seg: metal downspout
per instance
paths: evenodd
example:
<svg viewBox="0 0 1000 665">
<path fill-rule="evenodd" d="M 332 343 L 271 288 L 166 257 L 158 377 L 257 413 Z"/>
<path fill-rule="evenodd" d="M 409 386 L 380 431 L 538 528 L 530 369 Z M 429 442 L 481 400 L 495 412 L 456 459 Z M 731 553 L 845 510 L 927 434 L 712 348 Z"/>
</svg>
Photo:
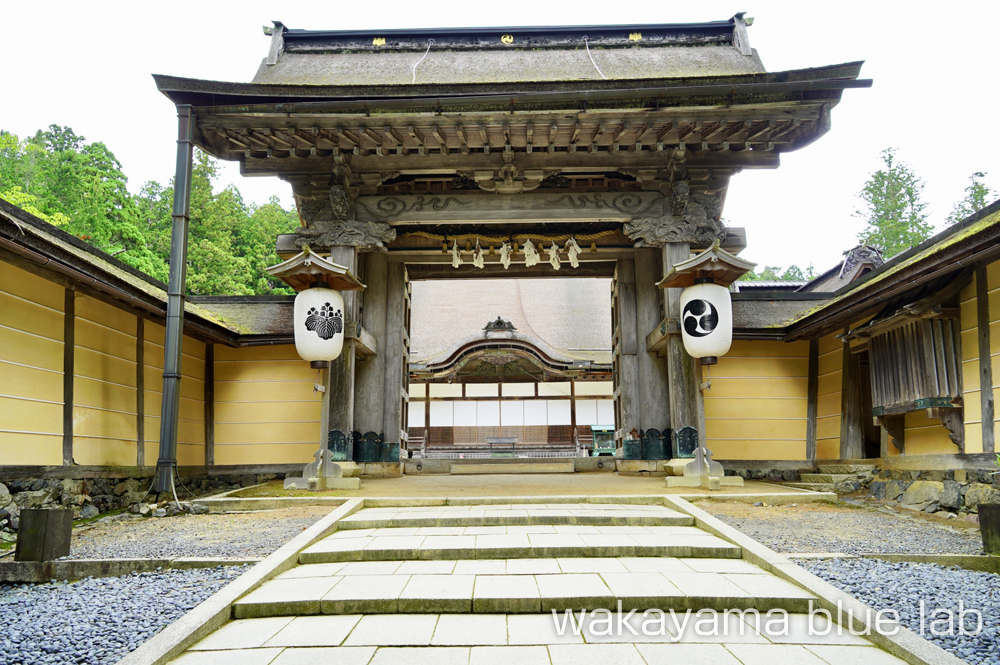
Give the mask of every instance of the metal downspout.
<svg viewBox="0 0 1000 665">
<path fill-rule="evenodd" d="M 168 285 L 159 456 L 152 490 L 158 492 L 172 492 L 176 461 L 183 333 L 183 324 L 191 186 L 194 128 L 194 119 L 191 105 L 178 105 L 178 132 L 170 261 Z"/>
</svg>

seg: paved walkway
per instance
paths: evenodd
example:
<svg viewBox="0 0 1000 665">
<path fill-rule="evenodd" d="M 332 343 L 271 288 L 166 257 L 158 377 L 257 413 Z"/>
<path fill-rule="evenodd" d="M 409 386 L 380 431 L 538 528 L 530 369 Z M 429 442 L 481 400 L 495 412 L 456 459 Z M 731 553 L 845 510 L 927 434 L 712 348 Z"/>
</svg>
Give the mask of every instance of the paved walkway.
<svg viewBox="0 0 1000 665">
<path fill-rule="evenodd" d="M 665 477 L 633 476 L 622 476 L 612 472 L 594 472 L 566 474 L 483 475 L 405 475 L 395 478 L 363 478 L 360 490 L 315 492 L 304 490 L 285 491 L 280 480 L 233 493 L 234 497 L 328 496 L 361 497 L 482 497 L 590 496 L 639 496 L 673 494 L 686 495 L 709 494 L 708 490 L 697 488 L 665 488 Z M 728 487 L 714 494 L 800 494 L 807 497 L 807 492 L 778 485 L 746 480 L 744 487 Z"/>
<path fill-rule="evenodd" d="M 903 662 L 851 634 L 821 623 L 810 624 L 805 614 L 813 595 L 743 560 L 741 547 L 698 528 L 691 517 L 663 506 L 580 503 L 510 504 L 367 508 L 342 519 L 336 532 L 298 553 L 299 564 L 240 599 L 233 606 L 233 619 L 173 661 L 175 665 L 287 665 L 324 662 L 380 665 L 425 663 L 549 665 L 625 664 L 802 665 L 898 665 Z M 762 613 L 772 609 L 788 612 L 787 629 L 736 611 L 752 608 Z M 620 605 L 624 619 L 615 618 Z"/>
</svg>

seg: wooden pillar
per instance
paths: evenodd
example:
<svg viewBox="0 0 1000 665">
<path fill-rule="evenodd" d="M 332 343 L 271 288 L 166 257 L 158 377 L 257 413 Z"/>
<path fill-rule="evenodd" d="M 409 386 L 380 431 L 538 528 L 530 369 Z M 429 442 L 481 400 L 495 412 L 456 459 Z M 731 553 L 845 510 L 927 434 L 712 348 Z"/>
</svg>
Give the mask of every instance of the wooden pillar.
<svg viewBox="0 0 1000 665">
<path fill-rule="evenodd" d="M 980 374 L 981 417 L 983 453 L 995 453 L 995 427 L 994 423 L 995 411 L 992 369 L 989 296 L 988 292 L 987 271 L 985 267 L 981 267 L 976 272 L 976 288 L 978 343 Z"/>
<path fill-rule="evenodd" d="M 401 456 L 405 456 L 405 442 L 401 440 L 401 434 L 407 425 L 404 421 L 403 400 L 409 397 L 403 393 L 408 370 L 407 289 L 405 266 L 401 263 L 389 263 L 387 268 L 386 290 L 385 353 L 384 405 L 383 428 L 385 440 L 391 442 L 400 441 Z"/>
<path fill-rule="evenodd" d="M 849 341 L 844 341 L 843 346 L 842 393 L 840 447 L 840 454 L 842 459 L 859 459 L 863 457 L 863 429 L 859 384 L 859 368 L 856 359 L 852 356 Z M 849 330 L 845 328 L 845 334 Z"/>
<path fill-rule="evenodd" d="M 639 345 L 636 316 L 635 264 L 632 259 L 623 259 L 618 261 L 616 269 L 616 300 L 618 331 L 617 339 L 619 360 L 618 366 L 619 412 L 621 419 L 617 426 L 622 433 L 622 438 L 629 438 L 631 430 L 641 430 L 640 413 L 640 389 L 638 351 Z"/>
<path fill-rule="evenodd" d="M 63 430 L 62 463 L 65 467 L 73 464 L 74 414 L 75 343 L 75 290 L 68 287 L 65 291 L 64 306 L 64 314 L 63 401 Z"/>
<path fill-rule="evenodd" d="M 144 320 L 141 316 L 137 316 L 136 339 L 136 430 L 136 441 L 137 445 L 136 452 L 137 466 L 143 466 L 145 462 L 145 406 L 144 369 L 145 365 L 144 354 Z"/>
<path fill-rule="evenodd" d="M 204 377 L 204 437 L 205 441 L 204 458 L 204 463 L 207 468 L 215 465 L 214 443 L 215 414 L 214 381 L 214 344 L 209 341 L 206 345 L 206 352 Z"/>
<path fill-rule="evenodd" d="M 809 350 L 807 388 L 807 412 L 806 435 L 806 459 L 810 462 L 816 461 L 818 402 L 818 375 L 819 341 L 814 339 L 809 341 Z"/>
<path fill-rule="evenodd" d="M 353 339 L 345 339 L 343 350 L 340 357 L 330 363 L 327 390 L 330 396 L 329 419 L 329 430 L 337 429 L 344 433 L 350 443 L 354 426 L 355 372 L 355 343 Z M 357 248 L 352 246 L 331 247 L 330 258 L 332 262 L 344 266 L 352 273 L 357 273 Z M 357 321 L 358 296 L 356 291 L 343 291 L 345 307 L 344 321 Z M 347 447 L 348 459 L 353 459 L 353 446 L 349 443 Z"/>
<path fill-rule="evenodd" d="M 669 377 L 667 363 L 654 352 L 646 352 L 646 336 L 658 326 L 662 318 L 662 292 L 655 284 L 662 276 L 660 257 L 656 249 L 637 249 L 635 256 L 635 285 L 637 337 L 639 348 L 637 353 L 639 390 L 639 413 L 640 429 L 644 431 L 650 429 L 665 430 L 671 426 L 669 402 Z"/>
<path fill-rule="evenodd" d="M 688 426 L 698 429 L 700 445 L 705 445 L 704 423 L 699 423 L 699 402 L 701 398 L 699 389 L 698 372 L 695 359 L 685 351 L 679 329 L 667 336 L 667 364 L 669 379 L 670 426 L 676 430 Z M 663 248 L 663 269 L 664 275 L 672 269 L 675 264 L 687 260 L 690 255 L 690 245 L 686 243 L 666 243 Z M 664 314 L 670 323 L 680 320 L 680 296 L 683 289 L 675 288 L 664 289 Z"/>
<path fill-rule="evenodd" d="M 377 356 L 358 360 L 355 375 L 355 393 L 354 416 L 355 429 L 363 434 L 370 431 L 389 435 L 384 430 L 384 393 L 386 353 L 386 297 L 387 255 L 383 253 L 367 253 L 359 256 L 366 289 L 360 295 L 361 304 L 360 319 L 362 325 L 377 341 Z"/>
</svg>

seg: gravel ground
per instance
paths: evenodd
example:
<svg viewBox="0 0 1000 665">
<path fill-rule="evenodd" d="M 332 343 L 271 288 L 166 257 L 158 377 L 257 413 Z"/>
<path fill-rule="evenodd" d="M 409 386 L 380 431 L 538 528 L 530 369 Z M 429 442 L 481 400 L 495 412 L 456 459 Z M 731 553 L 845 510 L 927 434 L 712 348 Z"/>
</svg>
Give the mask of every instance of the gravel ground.
<svg viewBox="0 0 1000 665">
<path fill-rule="evenodd" d="M 892 563 L 868 559 L 840 559 L 799 562 L 806 569 L 876 609 L 891 609 L 899 612 L 899 622 L 921 635 L 921 600 L 924 604 L 923 636 L 970 664 L 1000 665 L 1000 575 L 944 567 L 932 564 Z M 975 636 L 958 634 L 959 601 L 965 610 L 975 609 L 982 613 L 983 631 Z M 953 631 L 949 631 L 945 613 L 935 613 L 939 610 L 948 610 L 955 619 Z M 967 615 L 966 630 L 974 633 L 977 628 L 975 619 Z"/>
<path fill-rule="evenodd" d="M 62 664 L 85 665 L 111 665 L 244 572 L 248 566 L 221 566 L 209 569 L 181 570 L 136 574 L 118 578 L 89 578 L 72 583 L 62 582 L 27 585 L 0 585 L 0 616 L 4 617 L 0 640 L 0 662 L 9 665 Z"/>
<path fill-rule="evenodd" d="M 91 527 L 75 531 L 72 542 L 70 558 L 164 558 L 187 557 L 241 558 L 266 556 L 330 512 L 330 508 L 318 507 L 296 508 L 245 513 L 198 515 L 180 515 L 162 518 L 140 517 L 123 514 L 97 521 Z"/>
<path fill-rule="evenodd" d="M 978 527 L 966 522 L 958 522 L 901 513 L 879 506 L 847 507 L 821 503 L 759 507 L 744 503 L 711 501 L 696 505 L 779 553 L 839 552 L 852 554 L 869 553 L 983 554 L 982 542 Z"/>
</svg>

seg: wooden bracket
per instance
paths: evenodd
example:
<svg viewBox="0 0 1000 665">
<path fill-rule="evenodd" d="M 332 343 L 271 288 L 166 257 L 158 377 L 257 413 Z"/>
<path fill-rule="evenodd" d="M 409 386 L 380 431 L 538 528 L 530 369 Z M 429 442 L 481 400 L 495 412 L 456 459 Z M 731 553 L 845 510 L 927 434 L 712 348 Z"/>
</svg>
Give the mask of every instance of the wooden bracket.
<svg viewBox="0 0 1000 665">
<path fill-rule="evenodd" d="M 938 407 L 936 408 L 928 408 L 927 413 L 928 417 L 938 419 L 944 427 L 949 430 L 949 437 L 951 441 L 957 445 L 959 449 L 959 453 L 965 454 L 964 427 L 964 420 L 962 408 L 948 408 Z"/>
<path fill-rule="evenodd" d="M 372 335 L 358 322 L 345 321 L 345 340 L 354 340 L 355 346 L 355 352 L 358 357 L 365 359 L 376 356 L 378 347 L 376 338 Z"/>
<path fill-rule="evenodd" d="M 669 335 L 676 334 L 680 334 L 680 322 L 678 318 L 673 318 L 669 317 L 662 320 L 653 331 L 646 336 L 647 352 L 655 352 L 658 357 L 664 357 L 667 349 L 667 339 Z"/>
<path fill-rule="evenodd" d="M 905 453 L 905 414 L 877 416 L 876 420 L 881 427 L 883 427 L 892 439 L 892 443 L 901 453 Z"/>
</svg>

